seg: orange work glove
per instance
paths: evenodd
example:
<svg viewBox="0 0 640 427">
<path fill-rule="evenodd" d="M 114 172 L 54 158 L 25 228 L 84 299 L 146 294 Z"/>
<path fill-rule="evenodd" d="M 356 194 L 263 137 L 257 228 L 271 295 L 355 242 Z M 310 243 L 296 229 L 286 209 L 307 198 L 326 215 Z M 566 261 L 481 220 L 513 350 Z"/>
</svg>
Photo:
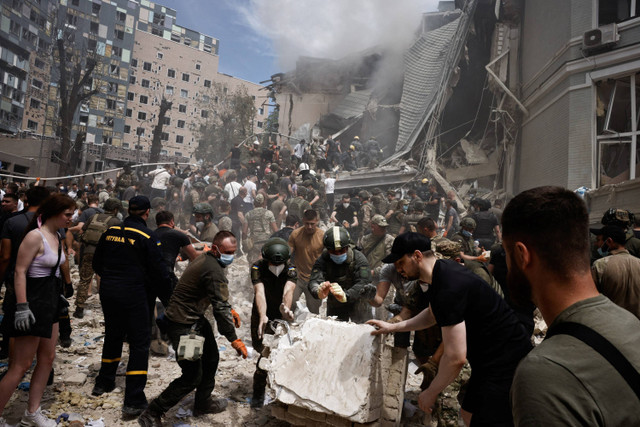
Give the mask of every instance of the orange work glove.
<svg viewBox="0 0 640 427">
<path fill-rule="evenodd" d="M 231 309 L 231 314 L 233 318 L 233 322 L 236 328 L 239 328 L 241 325 L 241 320 L 239 314 L 233 309 Z"/>
<path fill-rule="evenodd" d="M 202 251 L 204 252 L 208 252 L 212 249 L 206 244 L 205 243 Z"/>
<path fill-rule="evenodd" d="M 448 232 L 447 231 L 446 229 L 443 234 L 443 237 L 447 237 Z"/>
<path fill-rule="evenodd" d="M 237 339 L 231 343 L 232 347 L 237 351 L 238 355 L 241 355 L 245 360 L 248 356 L 248 354 L 247 349 L 245 345 L 242 341 L 241 339 Z"/>
<path fill-rule="evenodd" d="M 489 260 L 483 255 L 485 254 L 482 254 L 476 258 L 476 260 L 482 263 L 485 263 Z"/>
</svg>

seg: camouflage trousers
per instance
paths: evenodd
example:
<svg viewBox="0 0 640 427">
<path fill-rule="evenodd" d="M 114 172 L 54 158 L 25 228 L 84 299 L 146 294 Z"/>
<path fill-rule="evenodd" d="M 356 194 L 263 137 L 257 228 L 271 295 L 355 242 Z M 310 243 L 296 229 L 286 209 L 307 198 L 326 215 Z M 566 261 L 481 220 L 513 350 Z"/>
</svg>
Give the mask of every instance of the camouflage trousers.
<svg viewBox="0 0 640 427">
<path fill-rule="evenodd" d="M 79 273 L 80 279 L 77 286 L 76 303 L 76 307 L 84 308 L 86 301 L 88 298 L 88 294 L 94 274 L 93 268 L 92 267 L 93 253 L 83 253 L 80 264 Z"/>
<path fill-rule="evenodd" d="M 467 384 L 471 374 L 471 369 L 469 364 L 465 363 L 457 378 L 441 392 L 436 400 L 435 406 L 431 415 L 431 427 L 457 427 L 463 423 L 460 415 L 461 403 L 463 399 Z"/>
</svg>

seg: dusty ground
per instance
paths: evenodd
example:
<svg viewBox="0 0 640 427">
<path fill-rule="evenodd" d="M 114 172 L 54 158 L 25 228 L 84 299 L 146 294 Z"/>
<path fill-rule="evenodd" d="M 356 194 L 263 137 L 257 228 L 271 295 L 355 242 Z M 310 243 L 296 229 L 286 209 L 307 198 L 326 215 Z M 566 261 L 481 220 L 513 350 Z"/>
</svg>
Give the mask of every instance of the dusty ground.
<svg viewBox="0 0 640 427">
<path fill-rule="evenodd" d="M 68 422 L 60 421 L 60 426 L 70 425 L 71 420 L 82 420 L 82 424 L 77 422 L 72 425 L 137 426 L 136 420 L 126 421 L 121 420 L 121 410 L 125 375 L 118 375 L 116 391 L 97 398 L 90 396 L 99 367 L 104 330 L 102 313 L 98 297 L 94 294 L 88 301 L 88 312 L 82 320 L 72 318 L 72 346 L 67 349 L 58 347 L 55 365 L 55 383 L 47 388 L 42 403 L 43 409 L 48 410 L 51 418 L 56 418 L 64 413 L 71 416 Z M 191 416 L 192 396 L 188 397 L 170 411 L 163 420 L 163 425 L 176 427 L 199 426 L 282 426 L 289 425 L 272 417 L 268 405 L 259 410 L 252 410 L 249 405 L 252 388 L 252 377 L 257 359 L 255 352 L 252 357 L 245 360 L 238 356 L 224 337 L 219 336 L 217 340 L 220 350 L 220 359 L 214 396 L 228 398 L 229 405 L 226 411 L 219 414 L 196 417 Z M 248 276 L 249 266 L 243 257 L 234 262 L 229 270 L 231 303 L 243 319 L 238 335 L 249 348 L 251 344 L 249 325 L 253 292 Z M 147 397 L 150 401 L 161 392 L 173 378 L 179 376 L 180 370 L 173 357 L 150 355 L 149 372 L 146 390 Z M 17 423 L 26 407 L 28 391 L 16 390 L 3 415 L 10 424 Z M 412 399 L 415 405 L 420 378 L 410 373 L 407 383 L 407 398 Z M 403 425 L 419 425 L 422 415 L 419 411 Z M 71 267 L 75 284 L 78 279 L 77 267 Z M 127 350 L 125 345 L 123 360 L 126 365 Z M 29 382 L 30 371 L 23 381 Z M 71 310 L 75 307 L 72 297 Z M 120 370 L 124 373 L 124 365 Z"/>
</svg>

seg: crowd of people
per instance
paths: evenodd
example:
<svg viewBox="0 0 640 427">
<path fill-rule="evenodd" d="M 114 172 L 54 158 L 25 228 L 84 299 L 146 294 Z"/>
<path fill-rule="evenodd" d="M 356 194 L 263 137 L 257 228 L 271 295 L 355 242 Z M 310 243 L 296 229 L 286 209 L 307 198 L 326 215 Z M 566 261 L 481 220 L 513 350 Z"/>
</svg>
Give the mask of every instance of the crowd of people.
<svg viewBox="0 0 640 427">
<path fill-rule="evenodd" d="M 181 169 L 171 164 L 144 172 L 127 164 L 115 180 L 29 185 L 6 184 L 2 192 L 0 276 L 5 281 L 1 349 L 11 366 L 0 382 L 0 414 L 36 355 L 28 406 L 20 423 L 25 426 L 52 426 L 56 424 L 41 413 L 40 399 L 52 372 L 56 344 L 70 346 L 70 317 L 83 318 L 94 274 L 99 282 L 99 295 L 106 326 L 101 367 L 91 394 L 98 396 L 113 390 L 125 339 L 129 346 L 122 417 L 137 418 L 141 426 L 161 426 L 164 414 L 195 389 L 194 415 L 224 411 L 228 401 L 212 397 L 219 356 L 212 326 L 204 316 L 210 305 L 218 330 L 245 359 L 248 349 L 235 332 L 242 322 L 229 303 L 230 288 L 225 269 L 239 256 L 246 256 L 255 296 L 250 320 L 252 345 L 260 353 L 264 333 L 274 333 L 274 321 L 292 321 L 298 304 L 319 315 L 322 300 L 327 299 L 327 314 L 341 320 L 374 325 L 374 334 L 394 333 L 396 346 L 411 346 L 424 376 L 419 402 L 421 409 L 454 424 L 458 414 L 447 414 L 441 393 L 454 382 L 465 381 L 459 374 L 468 361 L 472 373 L 461 401 L 461 415 L 466 425 L 634 425 L 638 420 L 638 379 L 640 332 L 640 223 L 629 210 L 611 209 L 602 217 L 602 227 L 590 228 L 585 204 L 575 193 L 555 187 L 542 187 L 519 194 L 502 211 L 502 204 L 474 197 L 467 212 L 457 205 L 455 194 L 440 195 L 435 181 L 420 177 L 401 189 L 347 190 L 336 195 L 336 170 L 346 169 L 340 142 L 322 144 L 328 155 L 313 157 L 316 147 L 300 142 L 292 151 L 236 146 L 220 166 Z M 156 299 L 165 308 L 155 321 L 165 340 L 173 345 L 182 374 L 149 403 L 144 392 Z M 535 307 L 550 327 L 547 341 L 531 351 Z M 251 407 L 264 405 L 267 373 L 256 366 Z M 348 150 L 367 153 L 367 163 L 380 149 L 354 140 Z M 80 281 L 72 284 L 68 259 L 74 256 L 79 267 Z M 179 278 L 174 270 L 178 256 L 190 263 Z M 75 291 L 76 301 L 71 317 L 67 300 Z"/>
</svg>

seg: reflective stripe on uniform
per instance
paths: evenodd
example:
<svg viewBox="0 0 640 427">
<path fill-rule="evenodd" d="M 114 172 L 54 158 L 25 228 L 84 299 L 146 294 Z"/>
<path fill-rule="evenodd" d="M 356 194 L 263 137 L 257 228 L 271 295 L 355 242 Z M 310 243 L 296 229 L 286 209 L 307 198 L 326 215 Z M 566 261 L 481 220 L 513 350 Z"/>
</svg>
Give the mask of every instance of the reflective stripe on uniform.
<svg viewBox="0 0 640 427">
<path fill-rule="evenodd" d="M 128 371 L 127 370 L 126 375 L 147 375 L 147 371 Z"/>
<path fill-rule="evenodd" d="M 129 227 L 125 227 L 124 230 L 131 231 L 139 234 L 147 238 L 150 238 L 150 236 L 142 231 L 135 228 Z M 123 229 L 119 226 L 113 226 L 109 228 L 112 229 L 116 229 L 120 230 Z"/>
<path fill-rule="evenodd" d="M 338 250 L 342 249 L 340 237 L 340 228 L 338 227 L 333 227 L 333 234 L 334 246 L 336 250 Z"/>
<path fill-rule="evenodd" d="M 111 363 L 118 362 L 122 359 L 119 357 L 118 358 L 110 359 L 102 359 L 102 363 Z"/>
</svg>

